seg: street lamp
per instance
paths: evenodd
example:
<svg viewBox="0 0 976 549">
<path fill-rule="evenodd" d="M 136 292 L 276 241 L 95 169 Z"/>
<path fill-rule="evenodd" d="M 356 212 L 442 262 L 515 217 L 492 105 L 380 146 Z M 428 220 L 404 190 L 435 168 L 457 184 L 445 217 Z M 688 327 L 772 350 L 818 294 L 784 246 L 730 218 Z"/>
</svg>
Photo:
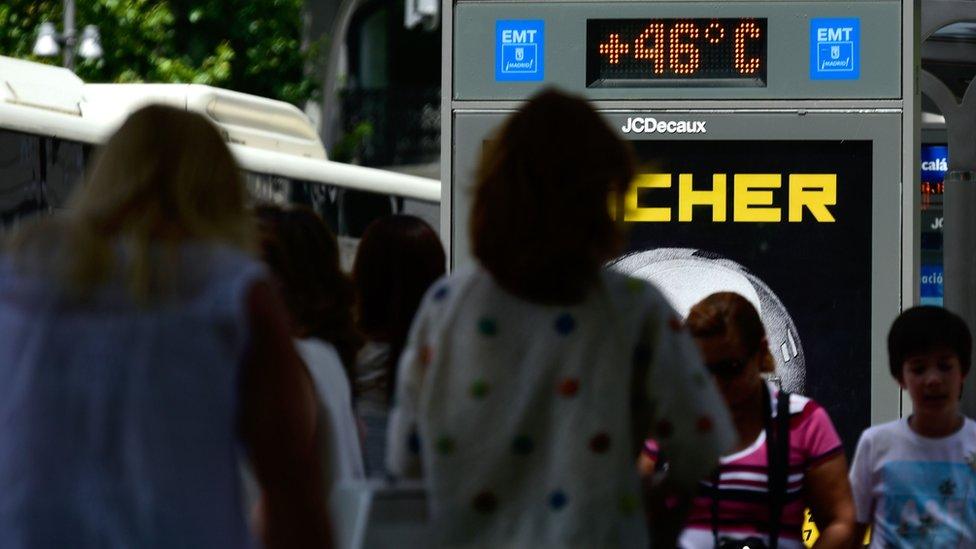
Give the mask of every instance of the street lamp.
<svg viewBox="0 0 976 549">
<path fill-rule="evenodd" d="M 49 22 L 42 22 L 38 30 L 38 35 L 33 48 L 33 53 L 38 56 L 47 57 L 56 56 L 61 50 L 61 46 L 63 42 L 63 65 L 70 70 L 74 71 L 74 59 L 77 45 L 77 54 L 86 59 L 95 59 L 101 57 L 103 52 L 100 42 L 100 36 L 97 27 L 93 25 L 87 25 L 83 30 L 80 45 L 77 40 L 75 25 L 75 5 L 74 0 L 64 0 L 63 34 L 58 34 L 54 24 Z"/>
</svg>

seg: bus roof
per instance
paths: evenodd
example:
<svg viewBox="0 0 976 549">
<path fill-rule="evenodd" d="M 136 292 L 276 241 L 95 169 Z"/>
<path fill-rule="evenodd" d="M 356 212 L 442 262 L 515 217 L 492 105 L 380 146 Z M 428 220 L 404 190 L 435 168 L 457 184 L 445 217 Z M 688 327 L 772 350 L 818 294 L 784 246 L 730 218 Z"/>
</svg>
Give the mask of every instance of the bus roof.
<svg viewBox="0 0 976 549">
<path fill-rule="evenodd" d="M 440 201 L 440 183 L 436 180 L 329 161 L 318 134 L 307 116 L 295 106 L 284 102 L 208 86 L 193 84 L 87 84 L 68 69 L 0 56 L 0 126 L 13 130 L 95 144 L 103 142 L 130 113 L 149 103 L 160 103 L 196 112 L 206 117 L 218 127 L 241 166 L 245 169 L 436 202 Z"/>
<path fill-rule="evenodd" d="M 128 114 L 149 103 L 160 103 L 201 114 L 219 127 L 228 143 L 311 158 L 326 159 L 326 153 L 317 133 L 306 115 L 295 106 L 284 102 L 208 86 L 193 84 L 84 84 L 83 116 L 99 119 L 114 127 L 120 124 Z"/>
</svg>

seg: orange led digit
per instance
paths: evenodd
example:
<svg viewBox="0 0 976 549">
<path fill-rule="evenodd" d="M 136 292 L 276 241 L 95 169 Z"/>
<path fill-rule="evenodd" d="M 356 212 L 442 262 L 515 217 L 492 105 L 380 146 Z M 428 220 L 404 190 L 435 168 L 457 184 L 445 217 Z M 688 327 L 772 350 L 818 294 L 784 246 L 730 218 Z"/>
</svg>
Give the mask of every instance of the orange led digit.
<svg viewBox="0 0 976 549">
<path fill-rule="evenodd" d="M 766 18 L 661 18 L 657 19 L 591 19 L 587 21 L 586 52 L 586 86 L 593 87 L 766 87 L 767 23 Z"/>
<path fill-rule="evenodd" d="M 652 60 L 652 70 L 654 74 L 663 74 L 665 65 L 664 48 L 664 25 L 660 23 L 650 23 L 635 41 L 634 50 L 634 58 L 638 60 Z M 650 38 L 653 47 L 647 47 L 647 43 Z"/>
<path fill-rule="evenodd" d="M 680 22 L 673 26 L 670 33 L 670 68 L 676 75 L 689 75 L 694 73 L 700 68 L 700 52 L 695 43 L 699 36 L 699 28 L 692 22 Z"/>
</svg>

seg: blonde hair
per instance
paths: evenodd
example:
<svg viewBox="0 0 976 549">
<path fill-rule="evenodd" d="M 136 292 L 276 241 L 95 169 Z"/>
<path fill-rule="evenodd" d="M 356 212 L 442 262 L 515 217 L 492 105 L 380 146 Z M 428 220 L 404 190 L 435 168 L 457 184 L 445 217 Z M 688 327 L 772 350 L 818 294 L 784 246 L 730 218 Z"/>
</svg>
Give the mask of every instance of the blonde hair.
<svg viewBox="0 0 976 549">
<path fill-rule="evenodd" d="M 253 252 L 256 247 L 255 221 L 246 209 L 246 191 L 237 165 L 216 128 L 200 115 L 160 105 L 150 105 L 133 113 L 102 148 L 84 183 L 74 190 L 64 214 L 30 225 L 13 237 L 14 255 L 30 263 L 31 258 L 46 258 L 41 267 L 53 270 L 73 295 L 84 297 L 106 281 L 116 267 L 114 246 L 120 242 L 130 247 L 126 264 L 121 265 L 131 296 L 141 303 L 151 302 L 171 288 L 179 244 L 190 241 L 216 242 Z"/>
</svg>

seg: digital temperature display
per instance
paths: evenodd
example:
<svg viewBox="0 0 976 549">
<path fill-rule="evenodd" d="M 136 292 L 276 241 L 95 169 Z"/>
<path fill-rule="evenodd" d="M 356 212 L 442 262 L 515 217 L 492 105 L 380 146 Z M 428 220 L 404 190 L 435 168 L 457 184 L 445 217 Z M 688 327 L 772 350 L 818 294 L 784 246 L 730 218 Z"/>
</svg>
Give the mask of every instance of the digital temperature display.
<svg viewBox="0 0 976 549">
<path fill-rule="evenodd" d="M 767 20 L 763 18 L 686 18 L 682 19 L 600 19 L 587 21 L 587 87 L 766 87 Z"/>
</svg>

